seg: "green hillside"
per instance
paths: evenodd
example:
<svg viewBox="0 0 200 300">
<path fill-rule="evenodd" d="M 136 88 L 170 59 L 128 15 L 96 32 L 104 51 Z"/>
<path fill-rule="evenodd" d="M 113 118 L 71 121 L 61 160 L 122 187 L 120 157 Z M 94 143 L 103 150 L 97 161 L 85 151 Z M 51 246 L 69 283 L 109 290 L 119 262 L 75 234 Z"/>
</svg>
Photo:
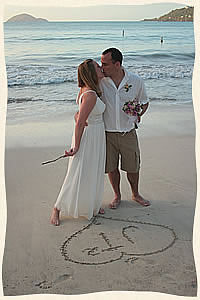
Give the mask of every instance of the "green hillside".
<svg viewBox="0 0 200 300">
<path fill-rule="evenodd" d="M 178 9 L 173 10 L 170 12 L 164 15 L 157 18 L 149 19 L 144 19 L 144 21 L 161 21 L 165 22 L 167 21 L 174 22 L 178 22 L 193 21 L 193 17 L 194 7 L 186 6 L 186 7 Z"/>
<path fill-rule="evenodd" d="M 7 22 L 48 22 L 48 20 L 41 18 L 36 18 L 29 14 L 23 13 L 24 14 L 20 14 L 10 18 L 10 19 L 7 20 Z"/>
</svg>

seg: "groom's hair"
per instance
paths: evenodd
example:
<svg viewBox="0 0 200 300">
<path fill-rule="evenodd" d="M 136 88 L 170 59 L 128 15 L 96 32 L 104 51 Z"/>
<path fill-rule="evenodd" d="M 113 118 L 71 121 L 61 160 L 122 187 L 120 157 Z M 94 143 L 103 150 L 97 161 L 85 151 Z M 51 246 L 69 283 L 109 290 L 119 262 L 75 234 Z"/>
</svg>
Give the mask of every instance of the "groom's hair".
<svg viewBox="0 0 200 300">
<path fill-rule="evenodd" d="M 102 55 L 104 55 L 108 53 L 111 53 L 111 55 L 113 63 L 117 62 L 118 61 L 120 62 L 120 66 L 122 64 L 123 56 L 120 50 L 116 48 L 109 48 L 105 50 L 102 53 Z"/>
</svg>

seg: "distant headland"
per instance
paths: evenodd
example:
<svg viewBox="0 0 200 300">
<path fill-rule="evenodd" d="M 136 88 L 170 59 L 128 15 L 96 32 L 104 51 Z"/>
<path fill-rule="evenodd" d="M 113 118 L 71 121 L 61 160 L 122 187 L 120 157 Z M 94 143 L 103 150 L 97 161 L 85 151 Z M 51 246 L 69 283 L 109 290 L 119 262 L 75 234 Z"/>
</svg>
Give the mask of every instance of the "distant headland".
<svg viewBox="0 0 200 300">
<path fill-rule="evenodd" d="M 20 14 L 12 17 L 7 20 L 6 22 L 28 22 L 26 23 L 30 22 L 28 23 L 35 22 L 48 22 L 48 20 L 41 18 L 36 18 L 28 14 L 24 13 L 25 14 Z"/>
<path fill-rule="evenodd" d="M 194 7 L 188 6 L 186 6 L 186 7 L 178 9 L 173 10 L 166 14 L 160 17 L 151 19 L 145 19 L 142 21 L 154 21 L 171 22 L 182 22 L 193 21 L 193 17 Z"/>
</svg>

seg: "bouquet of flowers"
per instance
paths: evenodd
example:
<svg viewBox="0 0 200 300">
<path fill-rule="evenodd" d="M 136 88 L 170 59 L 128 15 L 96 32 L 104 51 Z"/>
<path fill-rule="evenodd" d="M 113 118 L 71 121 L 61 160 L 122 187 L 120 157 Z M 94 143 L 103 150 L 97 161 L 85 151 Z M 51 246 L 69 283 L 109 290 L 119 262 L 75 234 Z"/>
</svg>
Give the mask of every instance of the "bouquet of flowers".
<svg viewBox="0 0 200 300">
<path fill-rule="evenodd" d="M 122 108 L 123 111 L 130 116 L 140 116 L 140 113 L 142 109 L 142 105 L 135 99 L 130 101 L 125 102 L 125 103 Z"/>
</svg>

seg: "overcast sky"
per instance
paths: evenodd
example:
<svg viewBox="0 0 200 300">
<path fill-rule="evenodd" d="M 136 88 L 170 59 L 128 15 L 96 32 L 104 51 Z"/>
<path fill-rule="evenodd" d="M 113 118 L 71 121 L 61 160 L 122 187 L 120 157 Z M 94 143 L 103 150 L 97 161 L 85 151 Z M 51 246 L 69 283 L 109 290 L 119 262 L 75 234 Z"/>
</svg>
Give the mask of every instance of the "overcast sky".
<svg viewBox="0 0 200 300">
<path fill-rule="evenodd" d="M 138 2 L 137 0 L 128 0 L 120 1 L 112 0 L 108 1 L 100 0 L 102 1 L 94 0 L 76 1 L 76 5 L 80 5 L 82 6 L 71 7 L 66 5 L 72 5 L 72 0 L 66 1 L 54 1 L 54 5 L 51 0 L 39 1 L 39 4 L 35 2 L 25 1 L 24 3 L 29 5 L 24 6 L 23 1 L 17 2 L 21 5 L 16 5 L 14 0 L 7 0 L 4 9 L 4 21 L 15 15 L 22 13 L 27 13 L 32 15 L 36 17 L 46 18 L 50 21 L 59 21 L 82 20 L 134 20 L 132 21 L 140 20 L 145 18 L 149 18 L 158 17 L 176 8 L 180 8 L 186 6 L 185 2 L 191 5 L 193 1 L 168 1 L 167 3 L 163 1 L 150 1 L 146 0 Z M 135 5 L 127 5 L 131 3 Z M 101 3 L 104 5 L 97 5 Z M 55 6 L 56 2 L 58 6 Z M 117 5 L 113 5 L 114 2 Z M 123 5 L 119 4 L 123 2 Z M 142 3 L 148 3 L 146 4 L 141 4 Z M 90 4 L 90 6 L 86 5 Z"/>
</svg>

